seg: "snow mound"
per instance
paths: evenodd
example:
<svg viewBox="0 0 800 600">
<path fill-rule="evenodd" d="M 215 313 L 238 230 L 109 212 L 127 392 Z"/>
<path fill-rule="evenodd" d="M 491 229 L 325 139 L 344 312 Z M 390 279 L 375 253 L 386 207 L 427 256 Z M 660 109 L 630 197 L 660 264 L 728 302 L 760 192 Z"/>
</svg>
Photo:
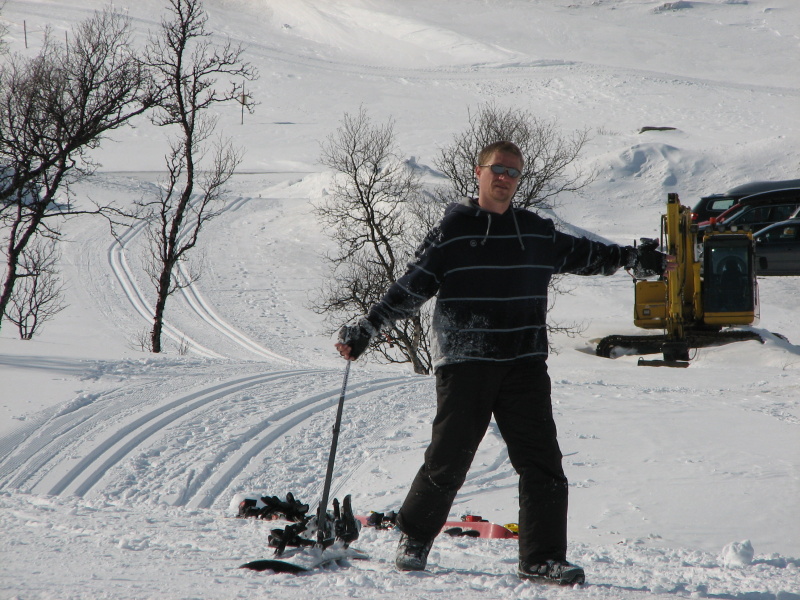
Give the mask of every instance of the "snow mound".
<svg viewBox="0 0 800 600">
<path fill-rule="evenodd" d="M 734 542 L 726 545 L 723 549 L 720 558 L 724 567 L 738 567 L 750 565 L 752 563 L 755 552 L 750 540 L 746 540 L 739 542 Z"/>
<path fill-rule="evenodd" d="M 665 3 L 653 9 L 653 12 L 658 13 L 688 9 L 693 7 L 694 3 L 684 0 L 677 0 L 679 1 Z"/>
</svg>

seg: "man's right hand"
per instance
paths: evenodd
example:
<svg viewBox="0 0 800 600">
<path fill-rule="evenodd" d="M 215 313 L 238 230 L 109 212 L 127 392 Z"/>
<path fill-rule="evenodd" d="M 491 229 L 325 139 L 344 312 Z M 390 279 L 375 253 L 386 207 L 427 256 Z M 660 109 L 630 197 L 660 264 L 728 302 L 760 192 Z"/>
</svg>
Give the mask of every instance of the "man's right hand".
<svg viewBox="0 0 800 600">
<path fill-rule="evenodd" d="M 340 343 L 335 343 L 335 347 L 341 356 L 347 360 L 355 360 L 351 356 L 351 346 Z"/>
<path fill-rule="evenodd" d="M 367 348 L 373 337 L 377 334 L 377 330 L 367 318 L 361 318 L 357 323 L 345 325 L 340 329 L 338 337 L 338 342 L 335 346 L 338 352 L 347 360 L 356 360 Z"/>
</svg>

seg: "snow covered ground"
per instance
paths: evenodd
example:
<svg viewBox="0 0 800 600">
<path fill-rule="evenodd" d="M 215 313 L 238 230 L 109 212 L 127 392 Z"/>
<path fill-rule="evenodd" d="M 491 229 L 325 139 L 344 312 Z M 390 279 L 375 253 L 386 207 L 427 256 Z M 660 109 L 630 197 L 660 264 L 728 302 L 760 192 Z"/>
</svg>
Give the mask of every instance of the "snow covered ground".
<svg viewBox="0 0 800 600">
<path fill-rule="evenodd" d="M 641 369 L 633 356 L 609 360 L 594 357 L 592 340 L 611 333 L 632 333 L 633 288 L 627 275 L 568 279 L 573 292 L 559 297 L 552 318 L 585 324 L 583 337 L 555 339 L 559 352 L 550 358 L 556 417 L 570 483 L 570 558 L 587 570 L 587 585 L 568 590 L 522 582 L 515 577 L 516 549 L 513 540 L 437 539 L 427 573 L 399 574 L 392 565 L 397 532 L 364 530 L 358 543 L 373 559 L 307 576 L 275 575 L 238 570 L 239 563 L 268 556 L 266 522 L 232 519 L 230 503 L 237 493 L 287 494 L 313 505 L 319 500 L 344 366 L 307 301 L 326 276 L 320 255 L 329 243 L 308 206 L 324 193 L 326 175 L 317 161 L 320 141 L 335 129 L 343 114 L 364 105 L 377 123 L 392 116 L 402 151 L 425 167 L 467 122 L 467 111 L 489 100 L 557 119 L 565 131 L 590 127 L 593 138 L 581 160 L 599 173 L 585 197 L 563 198 L 558 216 L 619 243 L 656 235 L 667 192 L 678 192 L 685 203 L 751 180 L 796 178 L 800 159 L 800 5 L 794 0 L 717 0 L 666 3 L 660 0 L 206 0 L 212 30 L 243 42 L 262 77 L 249 89 L 262 104 L 241 126 L 236 105 L 221 112 L 220 128 L 246 150 L 245 163 L 231 185 L 229 208 L 204 231 L 205 277 L 168 307 L 169 351 L 156 357 L 137 348 L 152 294 L 140 268 L 141 236 L 133 229 L 121 245 L 113 243 L 103 222 L 83 219 L 66 223 L 63 268 L 69 306 L 32 341 L 20 341 L 6 322 L 0 343 L 0 597 L 25 599 L 326 598 L 522 598 L 799 600 L 800 592 L 800 278 L 761 278 L 761 331 L 768 340 L 698 351 L 689 369 Z M 433 381 L 402 368 L 359 361 L 352 368 L 335 471 L 334 496 L 351 494 L 358 513 L 397 509 L 422 458 L 434 409 Z M 159 181 L 165 142 L 144 120 L 114 135 L 97 154 L 102 170 L 78 194 L 133 202 Z M 499 434 L 491 427 L 451 516 L 472 513 L 502 524 L 516 521 L 516 480 Z M 2 10 L 12 50 L 23 51 L 23 22 L 32 53 L 46 23 L 58 34 L 103 5 L 99 0 L 7 0 Z M 113 4 L 131 15 L 140 41 L 159 23 L 161 1 L 129 0 Z M 670 126 L 676 130 L 639 133 L 642 126 Z M 192 345 L 188 355 L 177 352 L 182 340 Z"/>
</svg>

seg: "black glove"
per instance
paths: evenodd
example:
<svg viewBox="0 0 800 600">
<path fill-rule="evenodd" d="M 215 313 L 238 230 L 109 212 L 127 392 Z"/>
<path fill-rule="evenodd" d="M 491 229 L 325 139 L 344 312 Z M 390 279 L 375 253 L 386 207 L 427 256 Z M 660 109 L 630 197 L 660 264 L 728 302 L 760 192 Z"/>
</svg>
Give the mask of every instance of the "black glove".
<svg viewBox="0 0 800 600">
<path fill-rule="evenodd" d="M 666 254 L 655 249 L 658 247 L 658 241 L 654 239 L 641 238 L 639 246 L 635 249 L 635 257 L 631 264 L 625 266 L 632 269 L 635 277 L 639 279 L 643 279 L 655 275 L 661 275 L 665 272 L 666 266 Z"/>
<path fill-rule="evenodd" d="M 378 332 L 377 328 L 365 317 L 360 319 L 354 324 L 343 325 L 339 332 L 338 341 L 350 347 L 350 358 L 353 360 L 357 359 L 367 348 L 372 338 L 376 336 Z"/>
</svg>

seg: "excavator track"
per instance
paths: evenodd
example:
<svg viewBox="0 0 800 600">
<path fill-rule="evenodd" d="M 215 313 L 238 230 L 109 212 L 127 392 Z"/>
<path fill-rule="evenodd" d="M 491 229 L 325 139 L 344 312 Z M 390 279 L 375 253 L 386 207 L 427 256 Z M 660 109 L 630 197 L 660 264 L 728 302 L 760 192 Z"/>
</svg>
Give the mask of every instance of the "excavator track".
<svg viewBox="0 0 800 600">
<path fill-rule="evenodd" d="M 618 349 L 624 351 L 619 354 L 656 354 L 664 352 L 665 345 L 673 342 L 665 335 L 611 335 L 601 339 L 596 348 L 596 355 L 601 357 L 614 358 L 614 351 Z M 754 331 L 740 330 L 726 330 L 724 331 L 706 331 L 688 332 L 685 337 L 685 343 L 688 348 L 696 348 L 717 346 L 740 341 L 756 340 L 764 344 L 764 339 Z"/>
</svg>

